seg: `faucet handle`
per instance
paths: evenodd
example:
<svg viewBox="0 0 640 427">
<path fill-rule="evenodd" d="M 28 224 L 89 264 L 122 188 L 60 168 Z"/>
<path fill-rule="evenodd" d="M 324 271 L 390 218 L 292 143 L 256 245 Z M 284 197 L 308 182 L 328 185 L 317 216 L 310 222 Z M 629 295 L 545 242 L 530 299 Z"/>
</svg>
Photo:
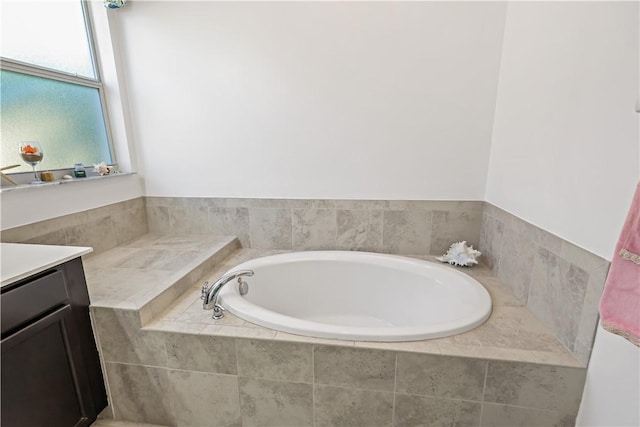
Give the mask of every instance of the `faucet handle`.
<svg viewBox="0 0 640 427">
<path fill-rule="evenodd" d="M 208 292 L 210 288 L 208 285 L 209 285 L 209 281 L 205 281 L 202 286 L 200 299 L 203 300 L 205 300 Z"/>
</svg>

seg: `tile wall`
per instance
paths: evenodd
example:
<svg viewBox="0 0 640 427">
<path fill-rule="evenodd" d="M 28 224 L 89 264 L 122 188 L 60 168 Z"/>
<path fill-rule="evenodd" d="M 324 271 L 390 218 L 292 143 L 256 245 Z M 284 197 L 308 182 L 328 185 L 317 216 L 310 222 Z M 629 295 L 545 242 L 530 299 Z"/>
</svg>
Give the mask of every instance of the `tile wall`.
<svg viewBox="0 0 640 427">
<path fill-rule="evenodd" d="M 535 316 L 554 331 L 559 341 L 583 362 L 588 361 L 598 320 L 597 307 L 609 266 L 607 261 L 488 203 L 475 201 L 408 201 L 195 198 L 145 197 L 2 231 L 0 240 L 7 242 L 92 246 L 95 254 L 116 247 L 150 232 L 161 234 L 199 234 L 236 235 L 245 248 L 301 250 L 326 249 L 359 250 L 411 255 L 442 254 L 453 241 L 466 240 L 483 252 L 483 260 L 521 303 L 525 304 Z"/>
<path fill-rule="evenodd" d="M 145 201 L 150 232 L 158 233 L 207 233 L 238 236 L 244 248 L 299 250 L 319 250 L 324 249 L 357 250 L 412 255 L 443 254 L 453 241 L 464 240 L 477 247 L 479 243 L 482 218 L 483 201 L 410 201 L 268 199 L 188 198 L 147 197 Z"/>
<path fill-rule="evenodd" d="M 512 294 L 532 312 L 540 321 L 554 332 L 559 341 L 579 359 L 586 363 L 590 355 L 598 319 L 598 304 L 609 267 L 608 261 L 486 202 L 483 214 L 479 249 L 485 254 L 484 260 L 492 269 L 500 281 L 511 289 Z"/>
<path fill-rule="evenodd" d="M 142 330 L 133 311 L 93 308 L 93 316 L 100 340 L 116 419 L 171 425 L 192 426 L 210 425 L 247 426 L 370 426 L 454 425 L 459 426 L 538 425 L 572 426 L 577 412 L 585 376 L 585 369 L 500 361 L 311 344 Z"/>
<path fill-rule="evenodd" d="M 89 246 L 94 248 L 93 255 L 123 244 L 148 233 L 144 198 L 138 198 L 72 214 L 1 231 L 0 237 L 1 241 L 7 243 L 22 243 L 79 246 Z"/>
</svg>

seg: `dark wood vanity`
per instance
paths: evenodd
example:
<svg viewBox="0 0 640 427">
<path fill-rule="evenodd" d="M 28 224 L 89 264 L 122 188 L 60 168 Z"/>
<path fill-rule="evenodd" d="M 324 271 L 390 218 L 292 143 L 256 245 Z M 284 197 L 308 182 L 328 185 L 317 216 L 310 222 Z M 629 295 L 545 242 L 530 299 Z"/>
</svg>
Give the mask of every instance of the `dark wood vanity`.
<svg viewBox="0 0 640 427">
<path fill-rule="evenodd" d="M 89 298 L 81 258 L 77 257 L 29 276 L 8 284 L 3 284 L 0 295 L 1 331 L 1 426 L 6 427 L 52 427 L 89 426 L 106 406 L 107 401 L 102 373 L 89 315 Z"/>
</svg>

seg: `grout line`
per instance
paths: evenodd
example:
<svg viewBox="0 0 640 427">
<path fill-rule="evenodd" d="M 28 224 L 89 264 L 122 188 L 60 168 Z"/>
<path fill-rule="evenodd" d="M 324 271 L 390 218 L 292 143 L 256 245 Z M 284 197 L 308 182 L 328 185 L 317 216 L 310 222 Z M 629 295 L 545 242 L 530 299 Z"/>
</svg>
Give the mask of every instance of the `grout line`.
<svg viewBox="0 0 640 427">
<path fill-rule="evenodd" d="M 315 427 L 316 425 L 316 415 L 315 411 L 316 403 L 316 392 L 315 369 L 315 351 L 316 345 L 311 343 L 311 357 L 312 379 L 312 425 Z"/>
<path fill-rule="evenodd" d="M 241 425 L 245 425 L 241 402 L 240 395 L 240 372 L 238 360 L 239 360 L 238 353 L 238 346 L 237 344 L 238 338 L 234 338 L 233 341 L 235 355 L 236 363 L 235 362 L 236 368 L 236 376 L 235 374 L 237 388 L 238 392 L 237 396 L 238 402 L 238 407 L 240 415 L 240 419 Z"/>
<path fill-rule="evenodd" d="M 398 368 L 398 353 L 394 351 L 394 359 L 395 363 L 394 372 L 394 384 L 393 391 L 392 410 L 391 425 L 395 425 L 395 413 L 396 407 L 397 385 L 397 380 L 398 374 L 397 376 Z"/>
<path fill-rule="evenodd" d="M 485 373 L 484 377 L 483 388 L 481 398 L 480 415 L 479 424 L 482 425 L 482 421 L 483 417 L 485 400 L 486 386 L 487 382 L 489 365 L 489 361 L 487 361 L 485 365 Z"/>
</svg>

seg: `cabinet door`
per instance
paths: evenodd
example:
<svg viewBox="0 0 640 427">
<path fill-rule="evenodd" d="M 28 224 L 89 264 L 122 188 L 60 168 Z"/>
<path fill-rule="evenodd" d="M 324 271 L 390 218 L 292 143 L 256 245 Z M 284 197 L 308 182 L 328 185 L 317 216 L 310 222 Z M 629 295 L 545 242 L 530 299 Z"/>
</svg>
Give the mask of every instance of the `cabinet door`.
<svg viewBox="0 0 640 427">
<path fill-rule="evenodd" d="M 77 367 L 77 356 L 70 345 L 70 337 L 73 333 L 71 307 L 65 305 L 1 341 L 2 364 L 1 381 L 1 426 L 6 427 L 36 427 L 40 426 L 52 427 L 89 426 L 87 412 L 82 397 L 82 389 L 83 373 Z"/>
</svg>

